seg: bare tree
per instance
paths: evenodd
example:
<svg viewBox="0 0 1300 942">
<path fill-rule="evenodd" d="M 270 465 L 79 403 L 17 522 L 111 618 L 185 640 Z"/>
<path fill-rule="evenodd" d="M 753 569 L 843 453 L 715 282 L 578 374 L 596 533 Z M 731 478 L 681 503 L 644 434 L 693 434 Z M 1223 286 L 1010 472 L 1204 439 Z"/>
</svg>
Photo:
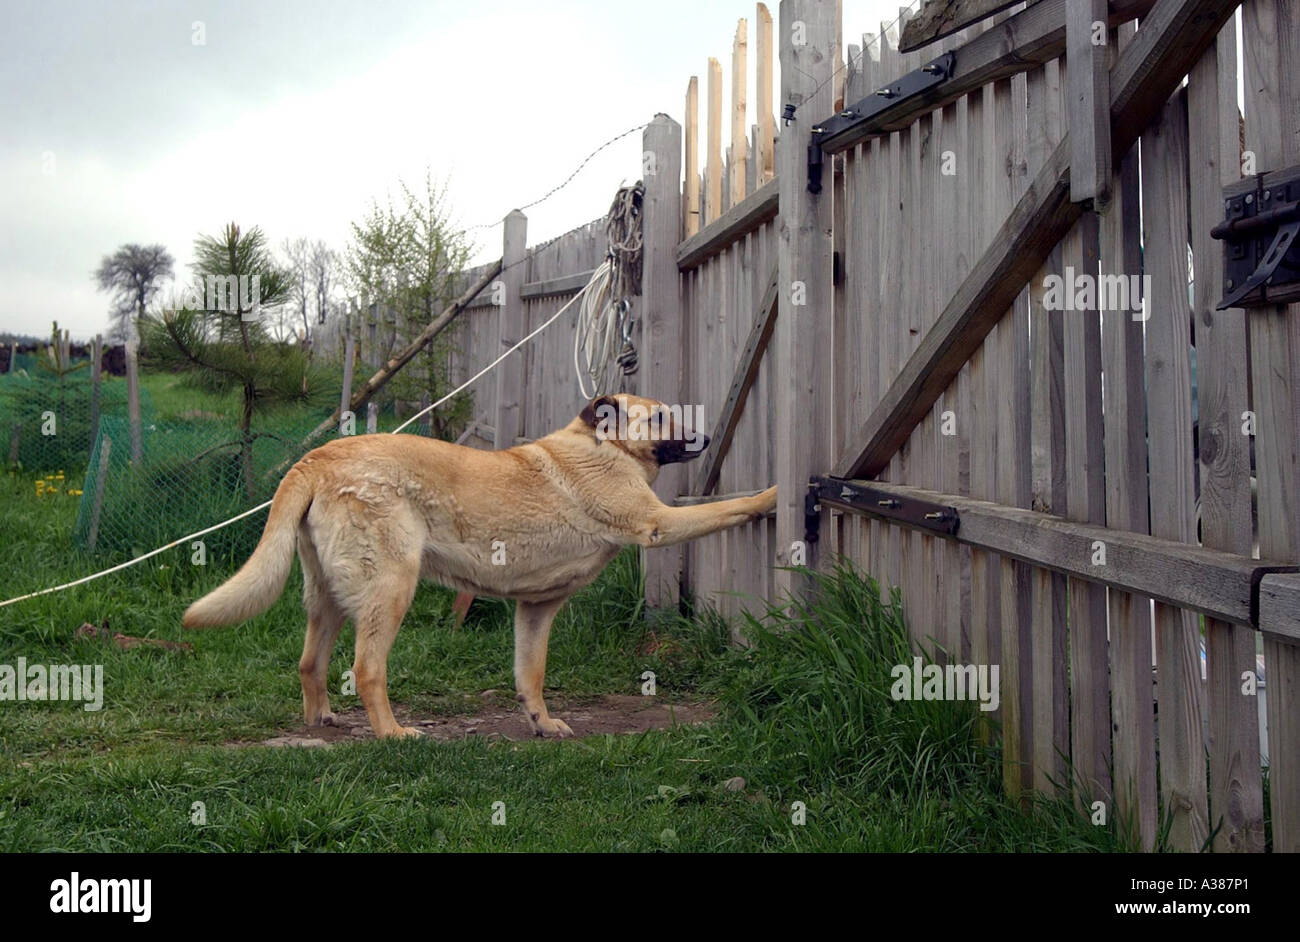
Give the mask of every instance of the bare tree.
<svg viewBox="0 0 1300 942">
<path fill-rule="evenodd" d="M 314 299 L 311 243 L 304 237 L 283 240 L 281 249 L 288 262 L 287 268 L 290 278 L 288 302 L 283 312 L 293 320 L 289 330 L 298 336 L 304 347 L 308 345 L 312 334 L 310 312 L 314 305 Z"/>
<path fill-rule="evenodd" d="M 340 269 L 340 257 L 322 241 L 318 240 L 311 245 L 311 262 L 315 291 L 317 323 L 324 324 L 333 298 Z"/>
<path fill-rule="evenodd" d="M 124 244 L 113 254 L 105 257 L 93 275 L 101 290 L 113 292 L 111 338 L 125 340 L 134 334 L 139 322 L 145 315 L 148 303 L 161 288 L 161 281 L 174 275 L 174 260 L 162 245 L 143 246 L 136 244 Z"/>
</svg>

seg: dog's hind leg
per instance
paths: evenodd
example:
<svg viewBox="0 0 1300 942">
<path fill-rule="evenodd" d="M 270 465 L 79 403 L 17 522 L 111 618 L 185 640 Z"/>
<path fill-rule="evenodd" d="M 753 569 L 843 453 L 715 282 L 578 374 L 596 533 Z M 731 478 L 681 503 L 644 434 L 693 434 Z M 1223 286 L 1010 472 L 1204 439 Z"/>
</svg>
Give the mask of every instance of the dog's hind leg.
<svg viewBox="0 0 1300 942">
<path fill-rule="evenodd" d="M 299 663 L 299 672 L 303 695 L 304 720 L 308 726 L 336 725 L 336 717 L 330 710 L 327 687 L 328 667 L 332 651 L 345 618 L 329 592 L 324 573 L 306 527 L 300 527 L 298 546 L 304 581 L 303 601 L 307 614 L 307 626 L 302 656 Z"/>
<path fill-rule="evenodd" d="M 304 719 L 308 726 L 336 725 L 336 718 L 330 709 L 327 687 L 328 667 L 331 654 L 344 620 L 344 615 L 327 596 L 308 607 L 307 627 L 302 656 L 299 663 L 299 672 L 303 694 Z"/>
<path fill-rule="evenodd" d="M 517 694 L 516 700 L 520 702 L 535 734 L 539 736 L 572 736 L 572 730 L 563 721 L 550 717 L 542 695 L 550 630 L 554 617 L 564 603 L 565 598 L 539 603 L 517 602 L 515 620 L 515 654 L 514 671 Z"/>
<path fill-rule="evenodd" d="M 387 660 L 392 644 L 414 595 L 419 576 L 419 561 L 418 556 L 400 569 L 389 570 L 370 584 L 355 613 L 356 647 L 354 677 L 376 737 L 419 736 L 419 729 L 399 726 L 392 712 L 387 691 Z"/>
</svg>

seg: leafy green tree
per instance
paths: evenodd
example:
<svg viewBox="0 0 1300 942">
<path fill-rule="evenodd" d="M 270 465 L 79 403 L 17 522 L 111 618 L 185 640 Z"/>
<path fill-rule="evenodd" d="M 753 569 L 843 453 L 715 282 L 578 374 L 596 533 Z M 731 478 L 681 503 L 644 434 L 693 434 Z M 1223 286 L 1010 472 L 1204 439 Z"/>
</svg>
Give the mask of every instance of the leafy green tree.
<svg viewBox="0 0 1300 942">
<path fill-rule="evenodd" d="M 458 274 L 465 268 L 471 251 L 467 239 L 450 223 L 445 187 L 438 187 L 427 173 L 421 193 L 402 183 L 400 201 L 381 207 L 376 201 L 361 221 L 352 224 L 352 235 L 345 262 L 349 284 L 361 296 L 363 312 L 373 303 L 394 319 L 395 347 L 405 346 L 459 294 Z M 417 400 L 426 392 L 433 402 L 451 390 L 451 334 L 444 334 L 423 349 L 409 365 L 394 378 L 389 388 L 396 399 Z M 431 413 L 432 434 L 448 439 L 466 423 L 473 405 L 470 396 L 461 396 Z"/>
<path fill-rule="evenodd" d="M 190 373 L 197 384 L 216 393 L 240 390 L 242 403 L 237 444 L 240 448 L 242 478 L 249 497 L 255 494 L 253 463 L 253 416 L 259 409 L 292 402 L 323 404 L 328 395 L 322 374 L 313 370 L 301 347 L 274 337 L 270 329 L 277 307 L 290 298 L 291 275 L 277 265 L 260 227 L 244 232 L 233 222 L 216 237 L 201 235 L 195 240 L 195 283 L 185 289 L 182 306 L 147 317 L 142 326 L 145 359 L 160 368 Z"/>
</svg>

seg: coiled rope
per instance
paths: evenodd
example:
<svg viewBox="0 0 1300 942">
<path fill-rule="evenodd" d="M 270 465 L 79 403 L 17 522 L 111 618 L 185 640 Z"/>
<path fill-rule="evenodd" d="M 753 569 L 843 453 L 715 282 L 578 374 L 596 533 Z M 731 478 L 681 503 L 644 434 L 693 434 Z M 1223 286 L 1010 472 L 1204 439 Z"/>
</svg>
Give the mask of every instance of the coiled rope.
<svg viewBox="0 0 1300 942">
<path fill-rule="evenodd" d="M 645 187 L 639 182 L 617 191 L 606 218 L 607 258 L 603 266 L 608 272 L 598 280 L 596 276 L 579 309 L 574 348 L 574 366 L 581 397 L 588 400 L 609 391 L 611 364 L 617 364 L 621 372 L 618 388 L 625 390 L 628 378 L 637 372 L 638 359 L 633 339 L 635 320 L 631 314 L 630 298 L 641 293 L 643 241 L 642 209 Z"/>
</svg>

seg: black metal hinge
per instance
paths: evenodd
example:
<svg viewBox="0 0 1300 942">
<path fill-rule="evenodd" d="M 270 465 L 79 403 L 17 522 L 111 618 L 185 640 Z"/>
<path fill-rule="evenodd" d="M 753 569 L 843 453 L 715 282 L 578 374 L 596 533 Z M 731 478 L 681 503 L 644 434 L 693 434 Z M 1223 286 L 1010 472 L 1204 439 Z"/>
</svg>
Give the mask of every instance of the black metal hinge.
<svg viewBox="0 0 1300 942">
<path fill-rule="evenodd" d="M 807 189 L 813 193 L 821 192 L 825 150 L 837 151 L 837 140 L 850 134 L 855 128 L 886 109 L 893 108 L 911 98 L 925 93 L 950 79 L 954 70 L 956 59 L 954 53 L 949 52 L 910 72 L 813 127 L 811 131 L 807 162 Z M 787 105 L 787 119 L 791 116 Z"/>
<path fill-rule="evenodd" d="M 1300 164 L 1286 169 L 1254 175 L 1224 187 L 1225 220 L 1211 230 L 1212 238 L 1224 241 L 1224 296 L 1217 308 L 1265 306 L 1300 299 L 1300 187 Z"/>
<path fill-rule="evenodd" d="M 804 508 L 805 541 L 810 544 L 819 542 L 821 512 L 821 507 L 818 501 L 818 491 L 815 483 L 810 482 L 808 490 L 805 495 Z"/>
<path fill-rule="evenodd" d="M 893 520 L 905 525 L 951 536 L 956 534 L 960 524 L 960 517 L 956 508 L 911 498 L 899 497 L 891 493 L 871 487 L 869 482 L 816 476 L 810 481 L 810 496 L 814 491 L 819 502 L 856 512 Z"/>
</svg>

